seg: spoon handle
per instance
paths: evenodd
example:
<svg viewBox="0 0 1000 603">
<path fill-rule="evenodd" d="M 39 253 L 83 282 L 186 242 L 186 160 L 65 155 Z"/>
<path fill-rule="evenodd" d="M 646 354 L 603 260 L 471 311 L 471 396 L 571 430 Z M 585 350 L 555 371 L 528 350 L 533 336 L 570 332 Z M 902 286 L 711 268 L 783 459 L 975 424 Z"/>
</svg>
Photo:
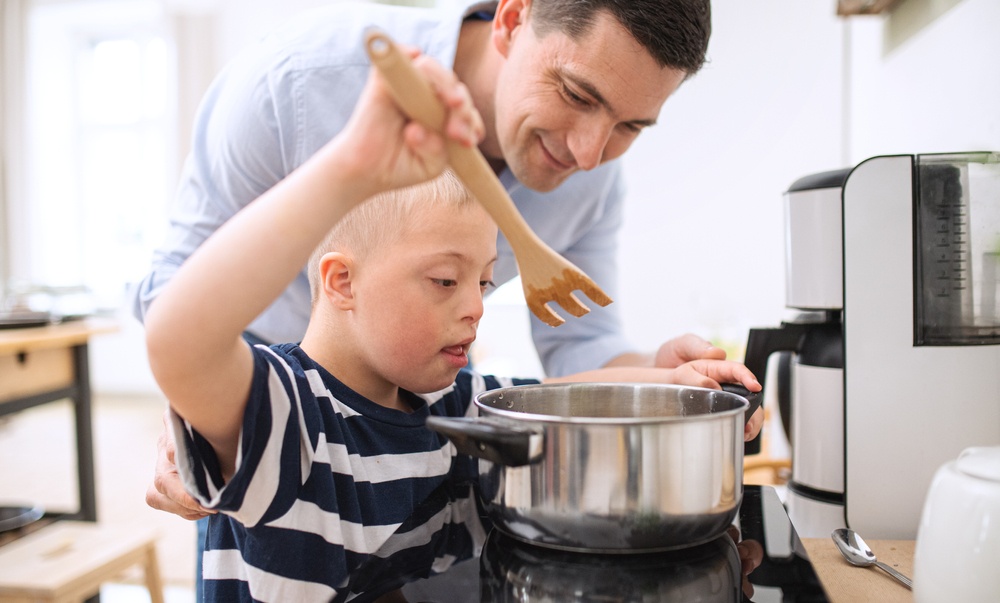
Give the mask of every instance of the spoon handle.
<svg viewBox="0 0 1000 603">
<path fill-rule="evenodd" d="M 875 565 L 887 573 L 912 590 L 912 583 L 911 579 L 900 573 L 896 570 L 881 561 L 876 561 Z"/>
</svg>

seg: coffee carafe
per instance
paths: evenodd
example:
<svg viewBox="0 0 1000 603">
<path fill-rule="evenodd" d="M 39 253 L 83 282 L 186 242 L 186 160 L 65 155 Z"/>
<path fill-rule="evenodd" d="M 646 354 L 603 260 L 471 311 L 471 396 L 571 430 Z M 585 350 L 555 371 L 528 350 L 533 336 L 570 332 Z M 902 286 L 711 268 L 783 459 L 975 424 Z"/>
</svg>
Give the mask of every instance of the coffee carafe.
<svg viewBox="0 0 1000 603">
<path fill-rule="evenodd" d="M 810 175 L 795 181 L 785 194 L 786 301 L 789 317 L 778 327 L 750 330 L 744 362 L 768 386 L 780 388 L 777 397 L 792 451 L 792 469 L 786 499 L 787 512 L 801 537 L 826 537 L 837 527 L 851 527 L 873 538 L 915 538 L 924 496 L 937 467 L 969 446 L 1000 445 L 1000 152 L 878 156 L 850 168 Z M 766 378 L 769 357 L 779 351 L 778 368 L 787 369 L 788 377 L 772 385 Z"/>
</svg>

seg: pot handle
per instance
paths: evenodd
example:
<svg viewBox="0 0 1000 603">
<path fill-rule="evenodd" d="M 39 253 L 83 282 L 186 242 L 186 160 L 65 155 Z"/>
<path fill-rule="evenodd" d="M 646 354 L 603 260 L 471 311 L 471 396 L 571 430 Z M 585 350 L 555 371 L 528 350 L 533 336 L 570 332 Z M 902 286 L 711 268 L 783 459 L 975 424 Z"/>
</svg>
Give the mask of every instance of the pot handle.
<svg viewBox="0 0 1000 603">
<path fill-rule="evenodd" d="M 760 392 L 751 392 L 742 385 L 734 383 L 721 383 L 722 390 L 731 393 L 738 395 L 746 399 L 750 405 L 745 412 L 744 423 L 746 424 L 759 406 L 762 400 L 763 390 Z"/>
<path fill-rule="evenodd" d="M 499 421 L 484 417 L 471 418 L 467 417 L 458 418 L 450 417 L 431 416 L 426 419 L 426 427 L 447 437 L 459 452 L 507 466 L 521 466 L 531 464 L 540 460 L 544 452 L 544 435 L 539 429 Z"/>
</svg>

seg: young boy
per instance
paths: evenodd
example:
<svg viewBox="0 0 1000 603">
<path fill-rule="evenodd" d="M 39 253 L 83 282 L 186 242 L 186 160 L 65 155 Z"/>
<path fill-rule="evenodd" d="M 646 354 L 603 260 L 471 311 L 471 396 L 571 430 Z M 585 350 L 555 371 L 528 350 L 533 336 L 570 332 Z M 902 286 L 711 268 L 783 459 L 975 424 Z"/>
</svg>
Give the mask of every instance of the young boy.
<svg viewBox="0 0 1000 603">
<path fill-rule="evenodd" d="M 204 565 L 205 593 L 208 600 L 306 601 L 340 599 L 358 587 L 358 575 L 425 498 L 448 481 L 472 479 L 475 465 L 423 425 L 427 415 L 467 415 L 476 393 L 521 382 L 462 371 L 479 322 L 496 255 L 496 225 L 448 172 L 424 184 L 410 186 L 442 173 L 446 159 L 443 138 L 406 119 L 391 100 L 378 75 L 372 74 L 348 126 L 313 158 L 219 229 L 186 263 L 151 307 L 145 322 L 151 369 L 173 409 L 179 469 L 201 504 L 222 512 L 211 517 Z M 246 326 L 278 296 L 308 260 L 314 303 L 307 333 L 300 344 L 249 347 L 240 336 Z M 718 382 L 741 382 L 754 391 L 761 389 L 747 369 L 735 362 L 699 360 L 674 369 L 606 369 L 557 380 L 653 381 L 715 387 Z M 418 59 L 419 68 L 433 81 L 449 114 L 447 136 L 471 147 L 483 133 L 482 124 L 463 86 L 434 62 Z"/>
</svg>

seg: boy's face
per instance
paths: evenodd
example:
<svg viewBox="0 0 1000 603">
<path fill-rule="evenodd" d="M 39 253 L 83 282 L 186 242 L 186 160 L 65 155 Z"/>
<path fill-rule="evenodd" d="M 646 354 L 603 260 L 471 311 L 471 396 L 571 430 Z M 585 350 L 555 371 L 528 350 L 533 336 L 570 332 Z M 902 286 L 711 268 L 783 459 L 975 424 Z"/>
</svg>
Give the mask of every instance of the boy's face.
<svg viewBox="0 0 1000 603">
<path fill-rule="evenodd" d="M 499 152 L 519 180 L 530 188 L 541 191 L 553 190 L 575 171 L 592 169 L 625 153 L 642 129 L 655 123 L 663 104 L 684 80 L 685 72 L 676 69 L 660 67 L 648 52 L 609 14 L 601 13 L 588 33 L 576 41 L 556 30 L 538 39 L 529 20 L 514 27 L 504 52 L 506 59 L 499 74 L 494 101 L 496 136 L 499 149 L 486 149 L 487 154 Z M 503 19 L 502 9 L 497 17 Z"/>
<path fill-rule="evenodd" d="M 492 277 L 496 254 L 497 227 L 477 202 L 459 208 L 443 206 L 421 208 L 418 215 L 411 218 L 403 234 L 393 243 L 372 253 L 357 269 L 354 282 L 356 304 L 354 312 L 355 332 L 361 339 L 362 352 L 371 373 L 388 382 L 418 394 L 436 391 L 452 384 L 460 368 L 466 367 L 469 348 L 474 340 L 483 310 L 483 294 Z"/>
</svg>

